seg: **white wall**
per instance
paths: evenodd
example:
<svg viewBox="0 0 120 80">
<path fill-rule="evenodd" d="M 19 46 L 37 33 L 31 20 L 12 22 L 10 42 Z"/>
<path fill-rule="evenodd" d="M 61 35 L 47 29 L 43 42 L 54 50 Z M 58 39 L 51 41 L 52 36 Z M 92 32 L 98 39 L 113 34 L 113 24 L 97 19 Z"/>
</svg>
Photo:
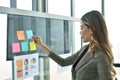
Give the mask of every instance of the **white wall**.
<svg viewBox="0 0 120 80">
<path fill-rule="evenodd" d="M 6 61 L 6 54 L 7 48 L 6 47 L 7 43 L 6 45 L 7 39 L 7 15 L 5 14 L 0 14 L 0 28 L 1 26 L 0 33 L 0 80 L 4 80 L 12 77 L 12 62 L 10 61 Z M 0 0 L 0 6 L 9 7 L 10 7 L 10 0 Z"/>
<path fill-rule="evenodd" d="M 0 52 L 1 50 L 0 55 L 0 80 L 11 80 L 12 76 L 12 61 L 6 61 L 7 51 L 6 53 L 7 49 L 7 14 L 1 14 L 0 12 L 0 28 L 1 26 L 0 33 Z M 17 3 L 20 3 L 16 6 L 20 9 L 32 10 L 32 0 L 26 0 L 26 2 L 24 0 L 18 0 L 17 1 Z M 10 0 L 0 0 L 0 6 L 6 7 L 10 7 Z M 33 77 L 29 78 L 26 80 L 33 80 Z M 26 3 L 28 4 L 22 5 L 23 4 L 23 1 Z"/>
<path fill-rule="evenodd" d="M 6 49 L 7 49 L 6 47 L 7 43 L 6 45 L 7 39 L 7 15 L 5 14 L 0 14 L 0 28 L 1 26 L 0 33 L 0 80 L 4 80 L 4 79 L 12 77 L 12 62 L 10 61 L 6 61 Z"/>
<path fill-rule="evenodd" d="M 50 60 L 50 80 L 72 80 L 71 67 L 72 66 L 69 66 L 63 67 L 59 65 L 54 61 L 52 59 L 48 59 Z M 72 54 L 62 54 L 64 55 L 59 55 L 64 58 L 69 56 Z"/>
<path fill-rule="evenodd" d="M 120 21 L 119 23 L 120 19 L 119 21 L 120 17 L 120 11 L 119 6 L 120 8 L 119 0 L 113 1 L 115 0 L 109 0 L 111 1 L 107 0 L 105 2 L 105 17 L 108 29 L 110 41 L 111 41 L 113 54 L 114 55 L 115 63 L 120 63 L 120 36 L 119 38 L 120 30 Z"/>
</svg>

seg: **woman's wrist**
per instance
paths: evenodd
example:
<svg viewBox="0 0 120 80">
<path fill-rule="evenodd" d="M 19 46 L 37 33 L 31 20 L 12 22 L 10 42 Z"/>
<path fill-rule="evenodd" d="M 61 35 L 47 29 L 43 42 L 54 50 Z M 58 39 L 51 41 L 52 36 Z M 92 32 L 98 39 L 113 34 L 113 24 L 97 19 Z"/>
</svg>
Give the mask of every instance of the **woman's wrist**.
<svg viewBox="0 0 120 80">
<path fill-rule="evenodd" d="M 38 44 L 40 48 L 48 54 L 50 54 L 50 50 L 46 45 L 42 43 L 43 44 Z"/>
<path fill-rule="evenodd" d="M 44 44 L 42 43 L 41 45 L 41 43 L 37 45 L 41 48 L 46 44 Z"/>
</svg>

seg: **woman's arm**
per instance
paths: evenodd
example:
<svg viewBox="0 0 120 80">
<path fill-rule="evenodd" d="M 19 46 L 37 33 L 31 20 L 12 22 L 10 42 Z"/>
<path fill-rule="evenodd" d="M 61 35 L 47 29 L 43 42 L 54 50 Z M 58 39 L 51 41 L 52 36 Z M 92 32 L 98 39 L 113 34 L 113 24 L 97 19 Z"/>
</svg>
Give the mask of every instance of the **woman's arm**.
<svg viewBox="0 0 120 80">
<path fill-rule="evenodd" d="M 74 54 L 65 58 L 63 58 L 55 53 L 53 52 L 52 51 L 49 55 L 49 57 L 55 61 L 57 63 L 62 66 L 65 66 L 72 65 L 74 61 L 78 55 L 77 53 L 78 53 L 78 52 Z"/>
<path fill-rule="evenodd" d="M 63 58 L 58 55 L 50 50 L 42 41 L 40 37 L 36 36 L 33 36 L 33 39 L 36 44 L 44 51 L 48 54 L 48 56 L 52 59 L 57 63 L 62 66 L 66 66 L 71 65 L 74 61 L 74 60 L 77 56 L 79 52 L 79 50 L 77 53 L 70 56 L 66 58 Z"/>
</svg>

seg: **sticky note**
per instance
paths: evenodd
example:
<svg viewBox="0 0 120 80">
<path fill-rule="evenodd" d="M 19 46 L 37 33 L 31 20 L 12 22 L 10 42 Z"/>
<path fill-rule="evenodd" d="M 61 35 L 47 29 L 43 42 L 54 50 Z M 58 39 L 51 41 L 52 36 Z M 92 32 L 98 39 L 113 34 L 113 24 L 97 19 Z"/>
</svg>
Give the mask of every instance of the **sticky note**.
<svg viewBox="0 0 120 80">
<path fill-rule="evenodd" d="M 28 51 L 29 50 L 28 43 L 27 41 L 23 41 L 22 43 L 21 41 L 21 50 L 24 51 Z"/>
<path fill-rule="evenodd" d="M 36 45 L 33 41 L 31 42 L 30 43 L 30 49 L 31 51 L 36 50 Z"/>
<path fill-rule="evenodd" d="M 26 30 L 27 37 L 28 39 L 32 39 L 33 34 L 32 30 Z"/>
<path fill-rule="evenodd" d="M 20 30 L 22 31 L 17 31 L 17 36 L 18 40 L 25 40 L 25 38 L 24 31 Z"/>
<path fill-rule="evenodd" d="M 20 52 L 20 43 L 12 43 L 12 51 L 13 53 Z"/>
</svg>

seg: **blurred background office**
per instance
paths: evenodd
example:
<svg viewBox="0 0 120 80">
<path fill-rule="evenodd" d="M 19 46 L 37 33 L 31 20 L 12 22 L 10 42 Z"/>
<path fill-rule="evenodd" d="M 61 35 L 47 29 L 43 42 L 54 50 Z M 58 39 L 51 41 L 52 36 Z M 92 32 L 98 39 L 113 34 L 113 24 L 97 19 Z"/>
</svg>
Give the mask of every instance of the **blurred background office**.
<svg viewBox="0 0 120 80">
<path fill-rule="evenodd" d="M 7 36 L 8 16 L 6 15 L 11 14 L 13 14 L 13 13 L 8 12 L 13 8 L 17 11 L 17 10 L 34 11 L 49 14 L 53 14 L 53 20 L 50 20 L 51 24 L 50 25 L 53 26 L 51 25 L 55 26 L 49 29 L 53 30 L 56 29 L 56 32 L 52 31 L 51 32 L 51 38 L 52 38 L 57 35 L 60 35 L 60 40 L 65 37 L 62 36 L 63 33 L 57 33 L 57 31 L 62 30 L 64 27 L 64 33 L 67 32 L 69 30 L 70 32 L 65 34 L 72 35 L 72 37 L 68 36 L 69 40 L 70 39 L 68 43 L 69 44 L 69 48 L 68 51 L 66 51 L 64 50 L 63 54 L 59 54 L 63 57 L 66 57 L 73 54 L 75 52 L 81 48 L 81 46 L 85 45 L 81 41 L 81 37 L 79 33 L 80 29 L 80 22 L 79 20 L 83 14 L 87 12 L 92 10 L 96 10 L 100 11 L 103 15 L 106 21 L 108 29 L 110 41 L 111 41 L 112 49 L 115 61 L 114 61 L 116 72 L 117 70 L 117 75 L 118 80 L 120 80 L 120 36 L 119 38 L 120 30 L 120 26 L 119 21 L 120 17 L 120 13 L 119 6 L 120 8 L 119 0 L 0 0 L 0 22 L 1 27 L 0 32 L 0 76 L 0 80 L 11 80 L 13 75 L 12 74 L 12 61 L 8 61 L 6 60 L 7 52 Z M 68 80 L 72 80 L 71 75 L 71 66 L 65 67 L 61 67 L 53 61 L 46 56 L 43 56 L 39 57 L 39 62 L 40 66 L 39 67 L 40 71 L 39 75 L 34 76 L 26 79 L 24 80 Z M 53 46 L 50 47 L 54 50 L 60 52 L 57 48 L 59 45 L 55 43 L 54 43 L 56 47 L 55 49 Z M 60 46 L 61 52 L 65 47 L 66 43 L 61 43 L 64 44 Z M 3 11 L 1 9 L 5 9 L 4 8 L 8 10 L 8 11 Z M 65 19 L 62 17 L 66 17 L 67 15 L 68 19 Z M 19 13 L 15 12 L 14 14 L 17 14 Z M 66 25 L 69 28 L 65 28 Z M 46 23 L 46 25 L 49 25 L 49 24 Z M 55 39 L 56 40 L 59 42 L 59 40 Z M 60 25 L 56 25 L 59 23 Z M 58 21 L 55 20 L 58 19 Z M 60 27 L 61 24 L 62 27 Z M 56 35 L 54 34 L 55 32 L 56 34 Z M 79 19 L 77 20 L 74 19 Z"/>
</svg>

